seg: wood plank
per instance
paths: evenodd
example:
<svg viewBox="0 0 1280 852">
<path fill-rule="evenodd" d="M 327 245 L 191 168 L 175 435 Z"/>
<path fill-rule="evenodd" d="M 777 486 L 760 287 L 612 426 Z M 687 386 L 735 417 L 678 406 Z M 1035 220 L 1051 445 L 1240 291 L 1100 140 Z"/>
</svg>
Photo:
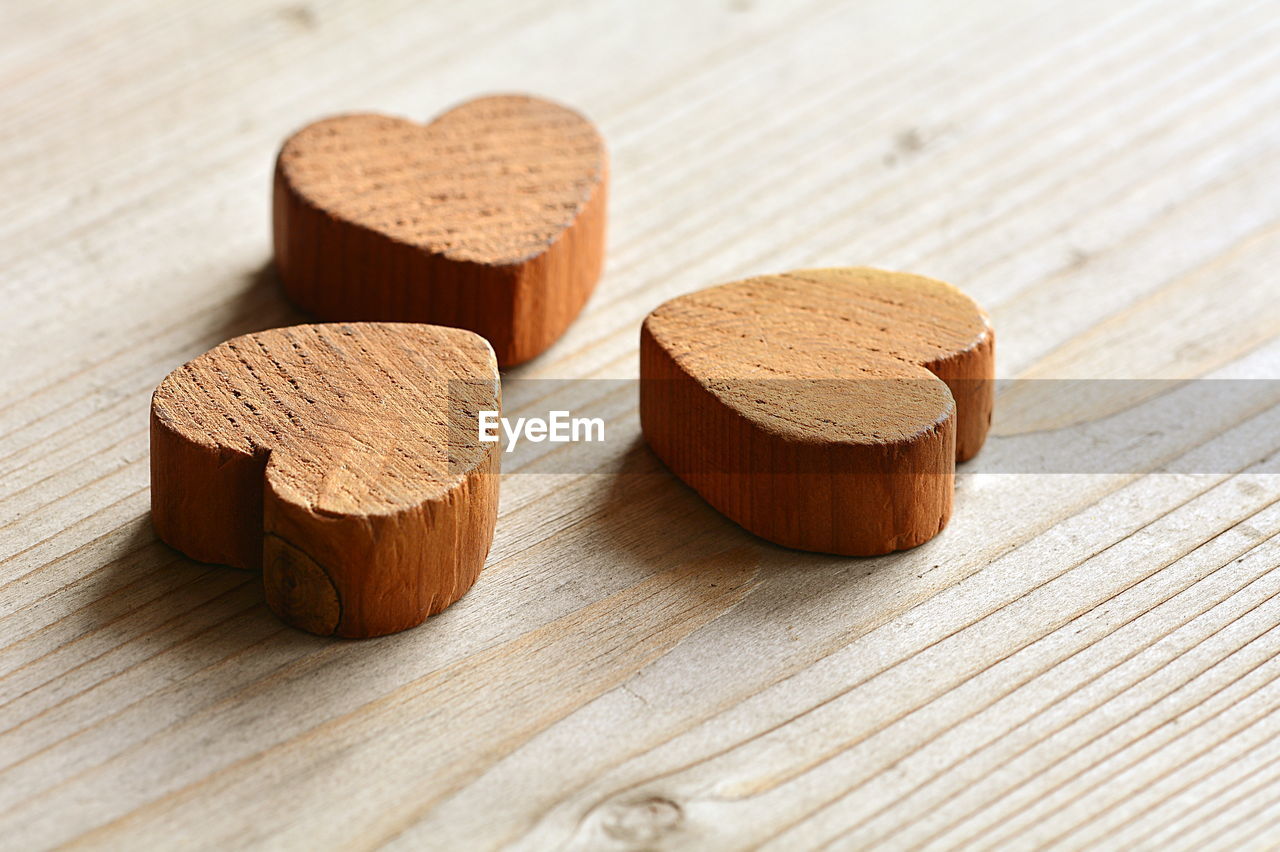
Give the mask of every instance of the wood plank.
<svg viewBox="0 0 1280 852">
<path fill-rule="evenodd" d="M 0 836 L 13 848 L 155 846 L 486 848 L 1268 848 L 1280 834 L 1280 507 L 1274 410 L 1205 412 L 1175 442 L 1182 473 L 1146 473 L 1121 453 L 1108 474 L 960 473 L 953 523 L 929 545 L 884 558 L 848 559 L 785 551 L 751 538 L 667 474 L 642 444 L 630 385 L 640 320 L 662 300 L 712 283 L 792 268 L 859 263 L 905 269 L 955 282 L 992 310 L 1000 375 L 1014 379 L 1280 378 L 1280 304 L 1272 271 L 1280 261 L 1280 22 L 1265 2 L 1006 4 L 734 0 L 722 3 L 301 1 L 9 3 L 0 15 L 0 288 Z M 333 642 L 288 630 L 268 614 L 256 577 L 188 561 L 156 541 L 148 523 L 147 400 L 167 371 L 230 336 L 303 319 L 278 293 L 270 267 L 267 190 L 275 147 L 303 123 L 343 110 L 380 110 L 424 119 L 469 96 L 516 87 L 578 106 L 600 125 L 613 157 L 610 242 L 603 281 L 580 318 L 544 356 L 507 373 L 512 407 L 537 408 L 540 380 L 575 380 L 574 397 L 607 413 L 609 441 L 594 472 L 564 471 L 546 446 L 505 475 L 494 551 L 475 589 L 423 628 L 369 642 Z M 1026 422 L 1035 398 L 1013 386 L 994 434 Z M 1018 461 L 997 439 L 980 461 L 1009 471 Z"/>
</svg>

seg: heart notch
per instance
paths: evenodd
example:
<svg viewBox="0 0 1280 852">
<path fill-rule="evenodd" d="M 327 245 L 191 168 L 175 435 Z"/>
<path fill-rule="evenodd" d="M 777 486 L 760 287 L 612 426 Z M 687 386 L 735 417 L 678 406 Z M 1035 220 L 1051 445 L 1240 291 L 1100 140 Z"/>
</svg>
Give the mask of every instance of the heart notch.
<svg viewBox="0 0 1280 852">
<path fill-rule="evenodd" d="M 424 125 L 400 118 L 369 114 L 342 115 L 313 123 L 287 139 L 276 162 L 273 196 L 273 230 L 276 264 L 287 295 L 321 320 L 375 320 L 428 323 L 470 329 L 489 340 L 502 367 L 519 364 L 541 353 L 560 337 L 585 304 L 600 276 L 604 255 L 608 162 L 603 141 L 592 123 L 573 110 L 532 96 L 502 95 L 468 101 Z"/>
<path fill-rule="evenodd" d="M 766 540 L 800 549 L 849 555 L 876 555 L 917 546 L 941 532 L 952 512 L 955 464 L 975 456 L 986 438 L 994 402 L 994 333 L 985 311 L 954 286 L 921 276 L 863 268 L 801 270 L 730 283 L 675 298 L 649 313 L 641 329 L 641 422 L 646 441 L 668 467 L 724 515 Z"/>
</svg>

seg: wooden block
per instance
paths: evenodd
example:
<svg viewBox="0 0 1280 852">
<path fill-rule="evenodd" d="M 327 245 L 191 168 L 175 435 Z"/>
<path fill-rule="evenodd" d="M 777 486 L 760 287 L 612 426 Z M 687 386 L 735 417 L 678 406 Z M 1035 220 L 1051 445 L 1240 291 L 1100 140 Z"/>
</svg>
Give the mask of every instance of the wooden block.
<svg viewBox="0 0 1280 852">
<path fill-rule="evenodd" d="M 268 606 L 287 623 L 316 634 L 366 638 L 410 628 L 459 599 L 475 582 L 490 548 L 498 502 L 499 449 L 477 440 L 477 410 L 500 408 L 497 364 L 489 344 L 469 331 L 427 325 L 356 323 L 280 328 L 235 338 L 186 363 L 163 380 L 153 395 L 151 414 L 152 519 L 160 538 L 194 559 L 262 571 Z"/>
<path fill-rule="evenodd" d="M 502 366 L 522 363 L 548 348 L 577 316 L 594 287 L 603 265 L 608 165 L 602 139 L 587 118 L 559 105 L 527 96 L 498 96 L 476 99 L 455 108 L 425 126 L 401 118 L 364 114 L 333 117 L 307 126 L 286 141 L 276 163 L 273 199 L 276 262 L 287 294 L 302 307 L 324 320 L 384 320 L 424 322 L 470 329 L 489 339 Z"/>
<path fill-rule="evenodd" d="M 662 461 L 721 512 L 760 537 L 795 548 L 852 555 L 872 555 L 912 547 L 930 539 L 945 526 L 952 508 L 955 463 L 976 455 L 986 437 L 994 400 L 994 334 L 984 311 L 951 285 L 919 276 L 862 268 L 801 270 L 731 283 L 675 298 L 648 314 L 641 331 L 641 418 L 645 438 Z"/>
</svg>

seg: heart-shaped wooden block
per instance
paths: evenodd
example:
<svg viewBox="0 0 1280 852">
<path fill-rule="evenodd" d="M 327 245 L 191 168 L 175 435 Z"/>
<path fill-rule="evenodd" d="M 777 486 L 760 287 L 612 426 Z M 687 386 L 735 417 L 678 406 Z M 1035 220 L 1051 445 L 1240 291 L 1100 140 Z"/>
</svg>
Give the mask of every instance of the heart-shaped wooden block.
<svg viewBox="0 0 1280 852">
<path fill-rule="evenodd" d="M 478 411 L 500 409 L 497 363 L 487 342 L 469 331 L 427 325 L 356 323 L 281 328 L 235 338 L 190 361 L 165 378 L 153 395 L 151 414 L 152 518 L 161 539 L 195 559 L 262 571 L 267 603 L 285 622 L 316 634 L 366 638 L 410 628 L 459 599 L 475 582 L 490 548 L 498 508 L 498 445 L 478 442 Z"/>
<path fill-rule="evenodd" d="M 955 463 L 976 455 L 986 436 L 994 403 L 994 333 L 983 310 L 949 284 L 918 276 L 863 268 L 807 270 L 749 279 L 677 297 L 648 315 L 641 331 L 641 420 L 647 442 L 668 467 L 726 516 L 767 540 L 795 548 L 851 555 L 874 555 L 912 547 L 930 539 L 945 526 L 952 508 Z"/>
<path fill-rule="evenodd" d="M 324 320 L 386 320 L 431 323 L 470 329 L 489 339 L 502 366 L 518 364 L 542 352 L 562 334 L 586 302 L 600 274 L 604 257 L 607 155 L 601 138 L 589 120 L 562 106 L 527 96 L 496 96 L 474 100 L 454 108 L 426 126 L 399 118 L 367 114 L 337 116 L 309 125 L 286 141 L 276 163 L 273 200 L 276 262 L 286 293 L 299 305 Z"/>
</svg>

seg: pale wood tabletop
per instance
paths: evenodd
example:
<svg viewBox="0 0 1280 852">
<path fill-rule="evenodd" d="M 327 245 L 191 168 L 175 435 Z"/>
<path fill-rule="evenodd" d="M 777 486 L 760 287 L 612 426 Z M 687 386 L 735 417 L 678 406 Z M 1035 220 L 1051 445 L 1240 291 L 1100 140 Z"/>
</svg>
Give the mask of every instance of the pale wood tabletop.
<svg viewBox="0 0 1280 852">
<path fill-rule="evenodd" d="M 608 424 L 615 452 L 593 472 L 506 473 L 494 549 L 475 589 L 423 627 L 374 641 L 328 641 L 284 627 L 266 610 L 257 576 L 186 560 L 156 540 L 149 523 L 147 412 L 150 390 L 173 368 L 234 334 L 306 320 L 282 300 L 271 272 L 268 218 L 272 158 L 286 134 L 325 114 L 373 110 L 423 119 L 480 92 L 525 90 L 573 105 L 597 121 L 612 152 L 609 244 L 605 274 L 582 316 L 552 349 L 507 377 L 574 379 L 635 377 L 639 321 L 662 300 L 715 282 L 798 267 L 861 264 L 917 272 L 955 282 L 990 309 L 1002 378 L 1280 378 L 1280 16 L 1272 3 L 761 2 L 239 2 L 32 0 L 0 8 L 0 353 L 0 846 L 362 848 L 1038 848 L 1236 849 L 1275 846 L 1280 835 L 1280 478 L 1251 457 L 1218 472 L 1051 474 L 962 471 L 950 528 L 921 548 L 875 560 L 817 556 L 771 546 L 728 522 L 662 469 L 640 441 L 634 397 L 621 397 Z"/>
</svg>

